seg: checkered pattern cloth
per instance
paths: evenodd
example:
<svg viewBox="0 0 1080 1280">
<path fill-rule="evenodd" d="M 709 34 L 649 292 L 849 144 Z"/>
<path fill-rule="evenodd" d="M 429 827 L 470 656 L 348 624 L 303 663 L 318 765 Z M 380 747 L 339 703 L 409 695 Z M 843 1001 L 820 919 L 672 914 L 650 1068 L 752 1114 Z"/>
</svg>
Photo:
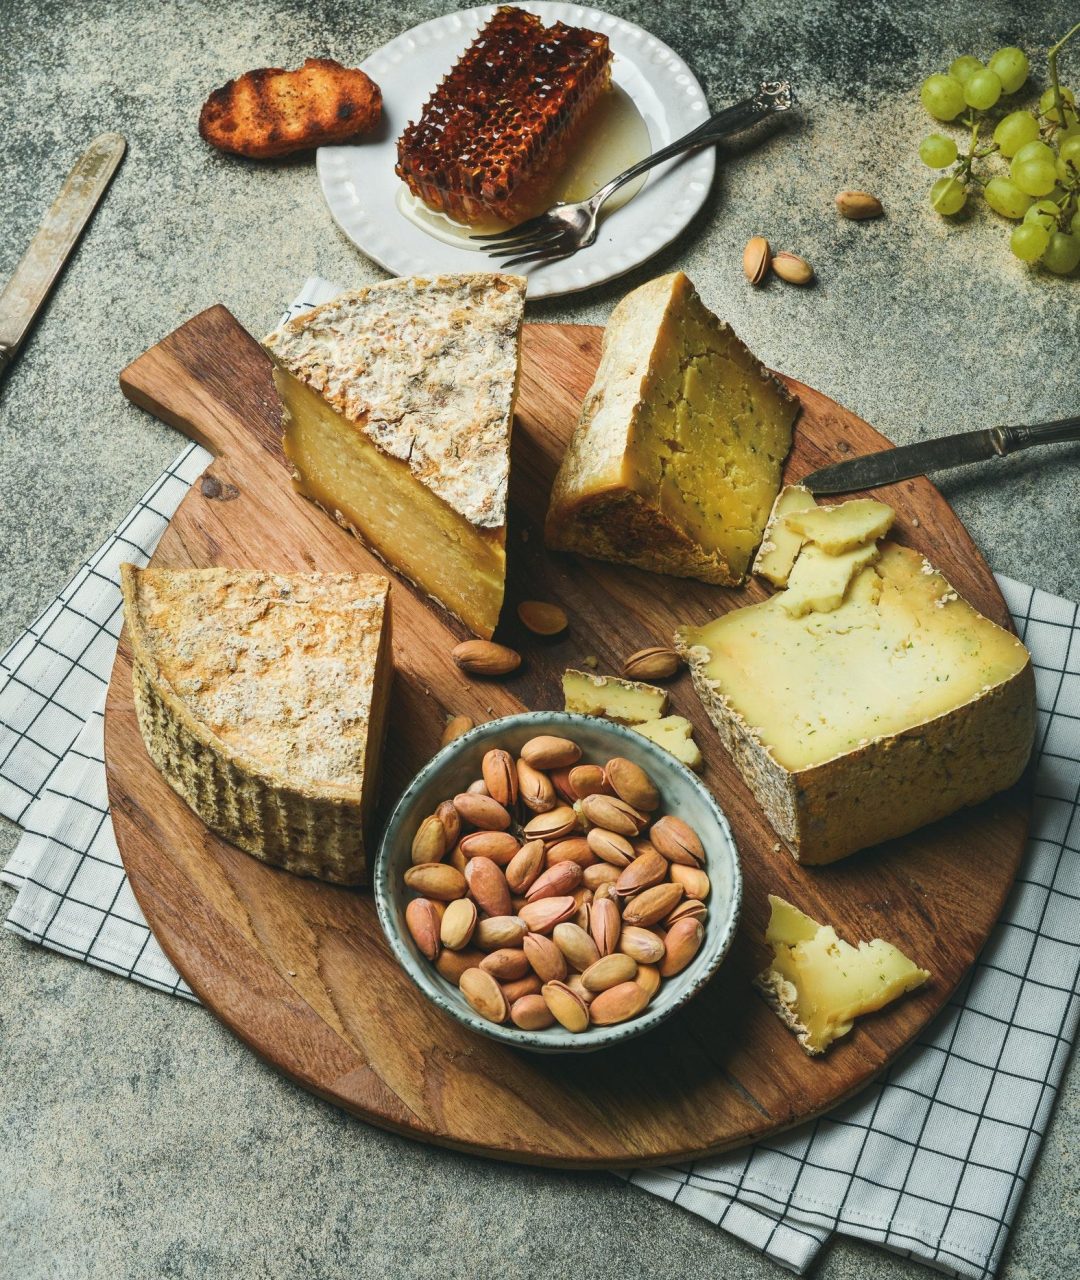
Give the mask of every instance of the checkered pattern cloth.
<svg viewBox="0 0 1080 1280">
<path fill-rule="evenodd" d="M 1035 812 L 1027 854 L 1001 920 L 971 973 L 930 1029 L 876 1083 L 828 1116 L 734 1154 L 673 1168 L 636 1171 L 629 1181 L 714 1221 L 792 1271 L 804 1272 L 833 1231 L 862 1237 L 958 1276 L 992 1277 L 1047 1125 L 1080 1019 L 1080 623 L 1076 605 L 1008 579 L 997 579 L 1035 664 L 1039 707 Z M 145 563 L 184 494 L 211 459 L 192 444 L 147 492 L 116 532 L 0 660 L 0 812 L 23 826 L 24 834 L 1 877 L 19 890 L 5 927 L 27 939 L 188 999 L 195 998 L 154 941 L 126 880 L 109 819 L 102 748 L 103 704 L 121 621 L 118 563 Z M 334 286 L 310 280 L 291 312 L 334 296 Z"/>
</svg>

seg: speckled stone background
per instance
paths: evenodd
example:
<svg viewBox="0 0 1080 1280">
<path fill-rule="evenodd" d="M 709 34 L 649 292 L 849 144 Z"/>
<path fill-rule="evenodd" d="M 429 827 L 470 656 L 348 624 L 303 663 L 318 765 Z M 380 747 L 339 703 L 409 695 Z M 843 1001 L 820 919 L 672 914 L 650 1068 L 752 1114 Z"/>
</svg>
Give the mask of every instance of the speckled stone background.
<svg viewBox="0 0 1080 1280">
<path fill-rule="evenodd" d="M 509 1275 L 739 1277 L 782 1273 L 701 1220 L 608 1178 L 506 1168 L 401 1141 L 351 1120 L 270 1073 L 204 1011 L 4 937 L 0 937 L 0 1278 L 156 1277 L 484 1277 Z M 258 335 L 311 272 L 354 285 L 381 277 L 336 230 L 323 204 L 310 159 L 258 166 L 216 155 L 199 142 L 194 123 L 206 93 L 243 69 L 327 54 L 353 64 L 406 26 L 454 7 L 438 0 L 119 3 L 0 0 L 0 226 L 0 279 L 8 275 L 80 148 L 99 131 L 121 130 L 130 142 L 127 159 L 45 316 L 0 392 L 0 645 L 6 645 L 49 599 L 179 448 L 178 437 L 122 400 L 115 377 L 124 364 L 199 308 L 221 300 Z M 607 7 L 646 25 L 689 60 L 716 106 L 735 99 L 763 73 L 789 72 L 805 107 L 800 125 L 725 163 L 708 208 L 685 236 L 639 274 L 586 295 L 531 307 L 532 318 L 602 322 L 625 289 L 650 274 L 680 266 L 765 360 L 837 397 L 899 443 L 934 433 L 1062 416 L 1080 406 L 1080 282 L 1032 274 L 1008 255 L 1006 226 L 986 211 L 948 227 L 926 209 L 928 178 L 914 151 L 927 126 L 912 87 L 961 51 L 987 55 L 1004 42 L 1044 49 L 1066 25 L 1067 8 L 1024 0 L 771 0 L 686 0 L 678 5 L 610 0 Z M 943 486 L 994 567 L 1076 598 L 1080 446 L 1064 446 L 949 477 Z M 1011 1280 L 1051 1280 L 1080 1273 L 1080 1085 L 1074 1063 L 1001 1272 Z M 738 268 L 742 245 L 756 231 L 810 259 L 819 273 L 816 288 L 749 290 Z M 843 1241 L 829 1249 L 817 1274 L 829 1278 L 922 1276 L 919 1265 Z M 858 226 L 837 219 L 830 200 L 845 185 L 874 190 L 889 210 L 883 221 Z M 11 827 L 0 830 L 0 857 L 15 843 Z M 1067 61 L 1080 81 L 1080 47 Z"/>
</svg>

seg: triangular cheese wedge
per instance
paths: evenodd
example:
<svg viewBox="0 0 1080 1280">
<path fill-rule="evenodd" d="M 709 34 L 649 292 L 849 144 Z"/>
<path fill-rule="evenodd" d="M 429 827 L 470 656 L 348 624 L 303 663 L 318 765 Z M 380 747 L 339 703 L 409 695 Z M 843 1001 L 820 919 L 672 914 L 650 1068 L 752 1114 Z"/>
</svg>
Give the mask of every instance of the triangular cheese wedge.
<svg viewBox="0 0 1080 1280">
<path fill-rule="evenodd" d="M 547 546 L 717 584 L 734 585 L 743 581 L 779 488 L 781 469 L 790 446 L 798 403 L 722 322 L 705 307 L 688 278 L 681 272 L 651 281 L 630 293 L 615 309 L 605 331 L 601 363 L 554 485 L 546 526 Z"/>
<path fill-rule="evenodd" d="M 287 323 L 264 341 L 276 364 L 274 378 L 284 406 L 284 450 L 294 468 L 295 486 L 368 544 L 384 560 L 461 619 L 475 634 L 489 639 L 498 621 L 506 575 L 505 543 L 510 441 L 518 377 L 525 281 L 516 275 L 479 274 L 393 280 L 347 293 Z"/>
<path fill-rule="evenodd" d="M 122 566 L 121 570 L 126 622 L 132 650 L 134 696 L 138 722 L 150 756 L 166 779 L 210 828 L 256 857 L 295 872 L 339 883 L 360 883 L 366 876 L 364 826 L 376 800 L 379 763 L 392 671 L 387 579 L 372 575 L 330 574 L 285 575 L 220 568 L 180 571 Z"/>
</svg>

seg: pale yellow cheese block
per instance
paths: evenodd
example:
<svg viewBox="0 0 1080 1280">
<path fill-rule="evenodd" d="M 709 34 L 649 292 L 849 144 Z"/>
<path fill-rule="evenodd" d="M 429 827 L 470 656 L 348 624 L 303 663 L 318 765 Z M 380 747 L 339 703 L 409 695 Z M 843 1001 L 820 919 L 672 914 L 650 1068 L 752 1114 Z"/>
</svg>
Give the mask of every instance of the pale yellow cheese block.
<svg viewBox="0 0 1080 1280">
<path fill-rule="evenodd" d="M 795 512 L 815 509 L 814 496 L 803 486 L 784 486 L 776 498 L 752 567 L 754 573 L 765 578 L 776 586 L 785 586 L 805 538 L 790 527 L 787 516 Z"/>
<path fill-rule="evenodd" d="M 807 508 L 790 512 L 786 517 L 786 524 L 795 533 L 830 555 L 838 555 L 882 538 L 890 531 L 896 513 L 885 504 L 872 499 L 855 499 L 834 506 Z"/>
<path fill-rule="evenodd" d="M 722 740 L 781 838 L 799 862 L 821 864 L 906 833 L 1016 783 L 1030 755 L 1035 723 L 1034 681 L 1030 658 L 1019 640 L 972 609 L 916 551 L 886 542 L 878 561 L 858 572 L 839 608 L 790 617 L 780 592 L 765 602 L 732 611 L 703 626 L 686 626 L 676 634 L 676 647 L 689 663 L 695 687 Z"/>
<path fill-rule="evenodd" d="M 782 1020 L 794 1031 L 808 1055 L 819 1055 L 835 1040 L 851 1032 L 856 1017 L 881 1009 L 902 995 L 923 985 L 932 976 L 891 944 L 879 938 L 853 946 L 839 937 L 833 927 L 818 923 L 781 898 L 770 894 L 771 915 L 765 939 L 773 948 L 773 961 L 755 982 Z"/>
<path fill-rule="evenodd" d="M 567 668 L 563 676 L 564 705 L 567 712 L 605 717 L 627 725 L 635 725 L 660 719 L 667 709 L 668 697 L 666 690 L 646 683 L 628 680 L 613 676 L 597 675 Z"/>
<path fill-rule="evenodd" d="M 703 759 L 699 748 L 693 737 L 693 726 L 686 718 L 678 715 L 669 715 L 658 719 L 630 725 L 633 730 L 662 747 L 690 768 L 696 771 L 703 767 Z"/>
<path fill-rule="evenodd" d="M 544 534 L 549 547 L 712 583 L 734 586 L 743 580 L 777 492 L 799 405 L 728 327 L 704 306 L 688 278 L 680 272 L 653 280 L 633 291 L 616 306 L 605 332 L 600 366 L 554 485 Z"/>
<path fill-rule="evenodd" d="M 393 673 L 387 579 L 380 576 L 345 574 L 281 574 L 221 568 L 194 570 L 139 569 L 127 564 L 121 567 L 125 618 L 132 648 L 134 697 L 138 722 L 150 757 L 171 785 L 211 829 L 256 857 L 296 873 L 345 884 L 363 883 L 367 872 L 365 828 L 376 803 L 381 750 Z"/>
<path fill-rule="evenodd" d="M 510 440 L 519 371 L 525 283 L 518 275 L 478 274 L 392 280 L 345 294 L 293 320 L 264 341 L 275 361 L 274 380 L 283 403 L 284 450 L 293 467 L 295 486 L 371 547 L 380 557 L 486 639 L 493 634 L 502 605 L 506 572 L 506 521 Z"/>
<path fill-rule="evenodd" d="M 798 618 L 813 612 L 828 612 L 840 607 L 852 582 L 860 570 L 877 559 L 880 553 L 875 541 L 831 555 L 812 543 L 803 546 L 788 577 L 787 588 L 777 598 L 782 609 L 791 616 Z"/>
</svg>

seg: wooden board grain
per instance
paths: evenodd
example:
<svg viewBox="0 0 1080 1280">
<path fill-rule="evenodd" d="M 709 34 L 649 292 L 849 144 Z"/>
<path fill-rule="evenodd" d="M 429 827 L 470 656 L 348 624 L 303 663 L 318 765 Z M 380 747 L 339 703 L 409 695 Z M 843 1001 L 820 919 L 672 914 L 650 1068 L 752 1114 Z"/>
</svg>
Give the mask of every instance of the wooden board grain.
<svg viewBox="0 0 1080 1280">
<path fill-rule="evenodd" d="M 107 703 L 105 752 L 117 839 L 135 893 L 162 947 L 201 999 L 256 1052 L 307 1088 L 372 1122 L 417 1138 L 506 1159 L 581 1167 L 676 1161 L 746 1143 L 819 1113 L 867 1083 L 926 1026 L 968 969 L 1000 911 L 1024 846 L 1028 804 L 1022 788 L 905 838 L 824 868 L 799 868 L 782 849 L 714 734 L 685 676 L 672 685 L 673 708 L 693 721 L 707 761 L 706 779 L 732 820 L 746 878 L 743 924 L 730 957 L 706 992 L 662 1028 L 620 1047 L 584 1057 L 534 1057 L 474 1036 L 431 1007 L 397 966 L 383 940 L 370 895 L 301 879 L 267 867 L 211 835 L 149 765 L 130 700 L 130 652 L 122 637 Z M 678 622 L 698 622 L 766 594 L 757 582 L 734 592 L 544 551 L 541 531 L 549 486 L 598 361 L 600 329 L 529 324 L 513 448 L 509 600 L 499 636 L 526 654 L 521 672 L 502 682 L 471 681 L 449 659 L 463 628 L 400 579 L 392 587 L 396 666 L 381 813 L 438 745 L 446 715 L 464 712 L 479 721 L 523 709 L 561 708 L 560 672 L 594 654 L 602 671 L 617 671 L 626 653 L 667 640 Z M 365 548 L 292 490 L 279 448 L 279 408 L 265 355 L 223 307 L 199 315 L 126 369 L 121 382 L 128 397 L 210 448 L 217 458 L 180 507 L 153 558 L 157 565 L 386 572 Z M 883 1013 L 865 1019 L 822 1059 L 810 1060 L 749 985 L 767 957 L 762 939 L 769 892 L 779 892 L 853 940 L 882 934 L 934 972 L 932 984 Z M 919 478 L 877 492 L 898 511 L 896 535 L 925 553 L 973 604 L 1006 626 L 1008 614 L 989 570 L 953 512 L 927 480 Z M 803 405 L 788 480 L 835 460 L 886 446 L 882 436 L 826 396 L 787 378 Z M 548 643 L 522 632 L 513 607 L 522 598 L 558 600 L 571 618 L 568 634 Z"/>
</svg>

